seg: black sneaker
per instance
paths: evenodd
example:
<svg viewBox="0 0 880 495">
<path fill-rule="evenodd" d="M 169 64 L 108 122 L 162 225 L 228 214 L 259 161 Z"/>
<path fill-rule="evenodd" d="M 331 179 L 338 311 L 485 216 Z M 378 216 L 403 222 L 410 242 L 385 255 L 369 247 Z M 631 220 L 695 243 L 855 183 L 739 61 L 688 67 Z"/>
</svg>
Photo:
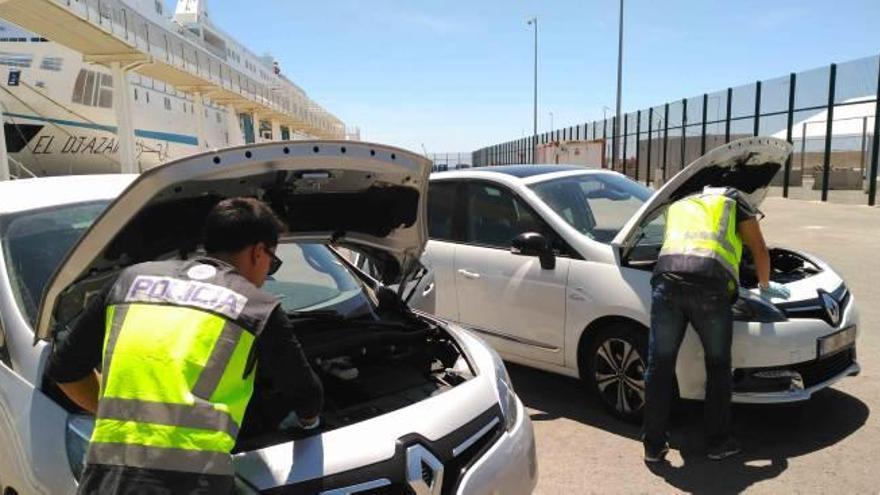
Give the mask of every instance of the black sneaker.
<svg viewBox="0 0 880 495">
<path fill-rule="evenodd" d="M 740 453 L 742 449 L 739 443 L 734 438 L 730 437 L 718 444 L 710 446 L 708 450 L 708 458 L 712 460 L 722 460 Z"/>
<path fill-rule="evenodd" d="M 669 443 L 664 441 L 663 443 L 658 446 L 652 445 L 648 442 L 644 442 L 644 461 L 647 463 L 658 463 L 664 461 L 669 451 Z"/>
</svg>

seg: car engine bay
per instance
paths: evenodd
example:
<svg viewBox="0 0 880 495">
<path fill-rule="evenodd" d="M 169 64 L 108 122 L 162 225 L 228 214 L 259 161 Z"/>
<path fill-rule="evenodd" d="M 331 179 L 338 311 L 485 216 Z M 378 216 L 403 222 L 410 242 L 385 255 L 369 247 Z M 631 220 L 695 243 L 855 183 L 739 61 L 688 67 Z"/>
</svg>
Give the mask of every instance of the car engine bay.
<svg viewBox="0 0 880 495">
<path fill-rule="evenodd" d="M 789 283 L 805 279 L 815 275 L 823 270 L 803 255 L 796 252 L 781 248 L 771 248 L 769 252 L 770 256 L 771 272 L 770 277 L 771 281 L 783 284 Z M 740 283 L 742 287 L 749 289 L 756 288 L 758 283 L 754 261 L 748 249 L 744 249 L 740 269 Z"/>
<path fill-rule="evenodd" d="M 290 412 L 277 394 L 262 390 L 258 382 L 235 448 L 237 452 L 253 450 L 330 431 L 386 414 L 440 394 L 461 384 L 474 377 L 475 373 L 455 340 L 442 328 L 413 314 L 378 320 L 352 320 L 322 315 L 297 320 L 297 335 L 309 360 L 324 386 L 324 408 L 321 414 L 321 424 L 315 431 L 280 427 L 281 423 Z"/>
</svg>

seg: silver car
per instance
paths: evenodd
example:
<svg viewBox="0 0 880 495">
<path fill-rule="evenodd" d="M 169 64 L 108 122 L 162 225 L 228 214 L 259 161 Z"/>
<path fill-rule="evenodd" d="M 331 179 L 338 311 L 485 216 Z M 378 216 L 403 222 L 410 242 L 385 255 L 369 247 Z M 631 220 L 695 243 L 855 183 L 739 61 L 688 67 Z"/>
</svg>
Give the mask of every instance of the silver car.
<svg viewBox="0 0 880 495">
<path fill-rule="evenodd" d="M 419 287 L 419 258 L 426 244 L 426 194 L 431 164 L 422 157 L 394 148 L 355 142 L 293 142 L 246 146 L 195 156 L 133 176 L 64 177 L 0 183 L 0 491 L 4 493 L 74 493 L 94 420 L 73 406 L 43 374 L 54 338 L 62 338 L 91 296 L 123 267 L 142 261 L 190 255 L 198 251 L 198 235 L 204 214 L 220 198 L 244 195 L 264 198 L 291 227 L 277 250 L 285 266 L 265 287 L 282 298 L 282 305 L 295 320 L 303 347 L 325 384 L 326 404 L 319 432 L 285 429 L 279 422 L 288 412 L 275 410 L 271 395 L 256 390 L 234 454 L 239 493 L 303 493 L 526 494 L 534 489 L 537 473 L 532 425 L 512 387 L 500 357 L 483 342 L 461 328 L 424 314 L 404 310 L 399 295 L 375 279 L 404 288 Z M 370 256 L 375 278 L 365 275 L 335 249 L 348 248 Z M 430 286 L 415 290 L 428 294 Z"/>
</svg>

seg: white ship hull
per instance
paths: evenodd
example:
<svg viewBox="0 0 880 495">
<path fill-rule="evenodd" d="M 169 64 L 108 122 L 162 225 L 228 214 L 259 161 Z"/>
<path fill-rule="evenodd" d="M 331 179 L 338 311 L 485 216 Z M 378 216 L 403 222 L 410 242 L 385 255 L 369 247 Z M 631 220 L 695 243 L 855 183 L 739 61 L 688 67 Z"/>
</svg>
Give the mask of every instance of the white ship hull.
<svg viewBox="0 0 880 495">
<path fill-rule="evenodd" d="M 38 176 L 78 173 L 111 173 L 120 171 L 115 117 L 112 107 L 112 84 L 100 84 L 111 81 L 110 70 L 99 65 L 85 63 L 81 55 L 53 42 L 0 42 L 0 102 L 3 106 L 7 144 L 13 170 L 17 161 Z M 197 126 L 192 98 L 161 82 L 132 74 L 130 78 L 133 91 L 131 96 L 137 149 L 137 163 L 141 171 L 198 151 Z M 227 109 L 206 104 L 205 130 L 207 142 L 203 149 L 222 147 L 231 144 L 228 120 L 231 116 Z M 20 83 L 16 86 L 9 86 L 9 71 L 20 71 Z"/>
</svg>

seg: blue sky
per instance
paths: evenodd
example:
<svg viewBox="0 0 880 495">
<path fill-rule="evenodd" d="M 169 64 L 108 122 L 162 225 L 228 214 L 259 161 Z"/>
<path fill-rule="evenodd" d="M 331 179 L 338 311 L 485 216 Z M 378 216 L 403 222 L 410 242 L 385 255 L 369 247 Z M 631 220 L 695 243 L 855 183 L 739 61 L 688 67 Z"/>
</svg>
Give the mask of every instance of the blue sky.
<svg viewBox="0 0 880 495">
<path fill-rule="evenodd" d="M 616 59 L 617 1 L 609 0 L 518 1 L 514 0 L 431 1 L 417 0 L 334 0 L 312 1 L 268 0 L 211 0 L 209 6 L 214 22 L 258 53 L 270 52 L 281 62 L 283 70 L 316 100 L 348 124 L 362 127 L 362 138 L 420 151 L 423 143 L 428 152 L 467 151 L 532 133 L 532 65 L 533 35 L 525 20 L 536 14 L 539 18 L 539 131 L 549 130 L 551 111 L 557 128 L 603 117 L 603 106 L 614 107 Z M 627 0 L 623 111 L 631 110 L 811 68 L 880 53 L 877 21 L 880 17 L 880 0 Z"/>
</svg>

